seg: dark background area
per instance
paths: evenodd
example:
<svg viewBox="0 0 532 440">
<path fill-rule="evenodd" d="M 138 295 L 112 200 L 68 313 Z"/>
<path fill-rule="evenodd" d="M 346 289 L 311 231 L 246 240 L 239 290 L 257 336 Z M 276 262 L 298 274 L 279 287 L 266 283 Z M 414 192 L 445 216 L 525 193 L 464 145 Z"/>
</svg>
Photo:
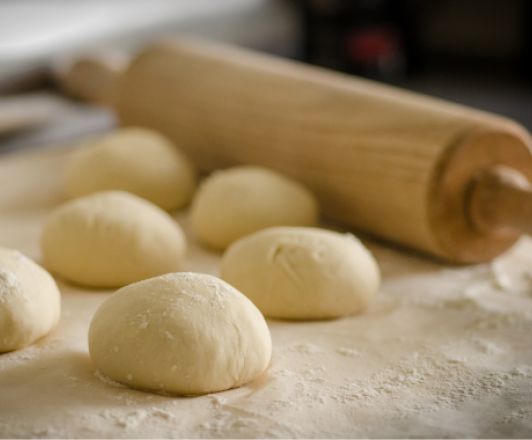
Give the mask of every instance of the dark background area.
<svg viewBox="0 0 532 440">
<path fill-rule="evenodd" d="M 40 123 L 0 135 L 0 154 L 28 147 L 52 146 L 111 130 L 117 123 L 114 113 L 107 109 L 71 99 L 58 84 L 54 69 L 64 57 L 74 59 L 95 48 L 110 48 L 122 51 L 131 57 L 163 36 L 184 34 L 226 42 L 368 78 L 502 115 L 517 120 L 532 132 L 532 0 L 223 0 L 34 0 L 0 0 L 0 116 L 13 113 L 7 99 L 17 100 L 19 109 L 51 107 Z"/>
<path fill-rule="evenodd" d="M 532 129 L 532 2 L 525 0 L 301 0 L 297 2 L 304 19 L 305 39 L 301 58 L 313 64 L 377 80 L 508 116 Z"/>
</svg>

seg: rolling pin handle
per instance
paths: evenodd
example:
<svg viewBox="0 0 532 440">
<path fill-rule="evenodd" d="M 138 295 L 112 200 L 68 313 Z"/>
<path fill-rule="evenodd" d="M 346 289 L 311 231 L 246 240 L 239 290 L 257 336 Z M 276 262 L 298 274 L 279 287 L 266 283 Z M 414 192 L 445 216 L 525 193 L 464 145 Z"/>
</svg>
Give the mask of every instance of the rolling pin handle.
<svg viewBox="0 0 532 440">
<path fill-rule="evenodd" d="M 72 59 L 64 59 L 59 61 L 54 68 L 54 75 L 59 85 L 66 93 L 75 98 L 99 104 L 112 106 L 115 102 L 120 79 L 122 75 L 128 68 L 130 61 L 129 56 L 122 51 L 109 48 L 104 48 L 93 52 L 79 55 Z"/>
<path fill-rule="evenodd" d="M 518 231 L 532 236 L 532 185 L 521 173 L 507 166 L 494 166 L 479 173 L 472 182 L 469 201 L 469 216 L 474 226 L 480 233 L 504 235 L 511 234 Z"/>
</svg>

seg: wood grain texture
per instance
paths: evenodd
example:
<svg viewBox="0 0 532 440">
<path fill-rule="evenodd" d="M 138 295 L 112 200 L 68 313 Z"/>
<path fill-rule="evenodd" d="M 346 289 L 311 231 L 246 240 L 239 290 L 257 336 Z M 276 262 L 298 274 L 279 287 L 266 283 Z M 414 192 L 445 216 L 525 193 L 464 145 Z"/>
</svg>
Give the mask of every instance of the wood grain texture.
<svg viewBox="0 0 532 440">
<path fill-rule="evenodd" d="M 173 139 L 203 171 L 243 164 L 258 164 L 276 169 L 308 185 L 317 195 L 325 215 L 383 238 L 444 258 L 461 262 L 476 262 L 492 258 L 513 243 L 517 237 L 503 239 L 486 234 L 479 242 L 478 231 L 471 226 L 464 210 L 468 184 L 474 173 L 487 164 L 499 163 L 518 167 L 525 176 L 532 179 L 532 161 L 530 157 L 530 136 L 519 125 L 507 119 L 395 88 L 301 64 L 213 43 L 181 40 L 162 43 L 141 54 L 122 78 L 116 105 L 123 124 L 146 126 L 160 131 Z M 469 234 L 475 237 L 473 249 L 470 253 L 471 244 L 463 238 Z M 479 162 L 462 167 L 463 160 Z"/>
</svg>

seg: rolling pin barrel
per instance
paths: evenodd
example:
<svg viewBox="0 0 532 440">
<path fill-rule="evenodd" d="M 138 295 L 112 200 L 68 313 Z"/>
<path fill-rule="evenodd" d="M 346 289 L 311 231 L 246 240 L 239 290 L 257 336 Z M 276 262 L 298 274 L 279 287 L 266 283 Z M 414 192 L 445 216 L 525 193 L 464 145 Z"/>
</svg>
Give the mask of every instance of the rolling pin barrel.
<svg viewBox="0 0 532 440">
<path fill-rule="evenodd" d="M 512 228 L 491 228 L 477 225 L 470 205 L 476 175 L 495 166 L 504 166 L 518 172 L 528 180 L 532 179 L 532 160 L 529 135 L 522 127 L 508 119 L 372 82 L 240 49 L 207 42 L 176 40 L 154 46 L 137 57 L 122 77 L 115 104 L 123 124 L 147 126 L 160 131 L 176 141 L 203 171 L 243 164 L 258 164 L 276 169 L 306 184 L 317 194 L 325 215 L 377 236 L 456 262 L 474 263 L 492 259 L 513 244 L 520 234 L 512 223 Z M 498 209 L 504 209 L 504 203 L 497 202 Z"/>
</svg>

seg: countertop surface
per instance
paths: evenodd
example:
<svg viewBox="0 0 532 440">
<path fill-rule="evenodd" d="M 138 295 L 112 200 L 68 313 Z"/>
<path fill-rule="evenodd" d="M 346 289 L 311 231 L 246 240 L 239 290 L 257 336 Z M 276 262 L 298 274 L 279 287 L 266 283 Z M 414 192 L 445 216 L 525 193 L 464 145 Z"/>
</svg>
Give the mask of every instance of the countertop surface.
<svg viewBox="0 0 532 440">
<path fill-rule="evenodd" d="M 240 388 L 206 396 L 183 398 L 159 395 L 120 387 L 100 375 L 89 357 L 86 332 L 95 309 L 113 292 L 84 289 L 57 279 L 62 295 L 62 316 L 59 326 L 49 335 L 25 349 L 0 355 L 0 437 L 7 438 L 214 438 L 421 437 L 530 438 L 532 428 L 532 240 L 524 237 L 516 246 L 490 264 L 474 266 L 450 266 L 398 249 L 364 239 L 380 265 L 384 282 L 371 305 L 359 315 L 334 320 L 299 322 L 267 320 L 273 339 L 273 357 L 269 369 L 260 378 Z M 63 166 L 72 153 L 71 147 L 5 155 L 0 158 L 0 246 L 18 249 L 38 263 L 43 264 L 38 242 L 42 223 L 52 208 L 63 202 L 62 183 Z M 189 252 L 182 269 L 217 275 L 220 255 L 200 247 L 189 232 L 186 211 L 173 214 L 188 234 Z"/>
</svg>

